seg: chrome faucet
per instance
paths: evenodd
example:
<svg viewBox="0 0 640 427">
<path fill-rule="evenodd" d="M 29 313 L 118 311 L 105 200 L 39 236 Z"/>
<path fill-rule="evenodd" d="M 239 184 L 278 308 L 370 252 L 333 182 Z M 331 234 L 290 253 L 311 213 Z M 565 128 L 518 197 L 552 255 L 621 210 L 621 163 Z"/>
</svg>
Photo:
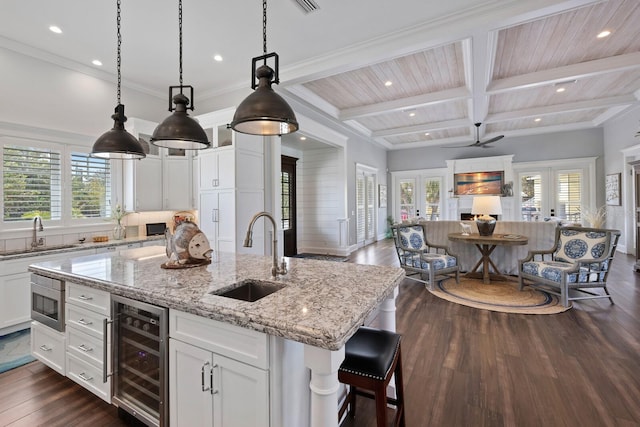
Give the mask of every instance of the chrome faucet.
<svg viewBox="0 0 640 427">
<path fill-rule="evenodd" d="M 44 240 L 41 236 L 38 240 L 37 235 L 37 231 L 43 231 L 44 229 L 42 224 L 42 220 L 40 216 L 36 215 L 33 220 L 32 238 L 31 247 L 34 248 L 44 245 Z M 38 225 L 39 223 L 39 227 L 37 227 Z"/>
<path fill-rule="evenodd" d="M 273 262 L 272 266 L 271 273 L 274 278 L 278 275 L 283 275 L 287 274 L 286 264 L 283 257 L 283 259 L 280 265 L 278 265 L 277 244 L 276 232 L 277 228 L 276 223 L 274 219 L 269 213 L 265 212 L 260 212 L 255 214 L 250 221 L 244 242 L 243 247 L 252 247 L 252 230 L 254 225 L 258 218 L 262 216 L 268 218 L 271 222 L 273 226 L 273 251 L 272 249 Z"/>
</svg>

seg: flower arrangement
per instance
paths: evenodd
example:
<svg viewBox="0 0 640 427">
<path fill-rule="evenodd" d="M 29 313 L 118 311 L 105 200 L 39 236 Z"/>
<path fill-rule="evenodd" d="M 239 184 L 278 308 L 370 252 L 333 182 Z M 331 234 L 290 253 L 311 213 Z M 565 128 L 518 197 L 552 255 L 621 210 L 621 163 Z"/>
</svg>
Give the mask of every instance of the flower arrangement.
<svg viewBox="0 0 640 427">
<path fill-rule="evenodd" d="M 129 214 L 125 211 L 120 204 L 117 204 L 113 210 L 112 211 L 112 218 L 115 219 L 118 224 L 120 224 L 122 219 Z"/>
<path fill-rule="evenodd" d="M 591 227 L 596 228 L 601 228 L 604 226 L 607 214 L 606 206 L 603 205 L 595 210 L 587 209 L 589 208 L 580 209 L 581 216 Z"/>
</svg>

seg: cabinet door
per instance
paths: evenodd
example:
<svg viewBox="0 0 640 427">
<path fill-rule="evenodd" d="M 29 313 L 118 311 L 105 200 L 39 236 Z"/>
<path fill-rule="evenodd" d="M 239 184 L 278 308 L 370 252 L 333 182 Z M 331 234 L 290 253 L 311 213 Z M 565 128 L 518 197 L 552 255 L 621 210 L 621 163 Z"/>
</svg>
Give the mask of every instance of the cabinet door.
<svg viewBox="0 0 640 427">
<path fill-rule="evenodd" d="M 213 380 L 214 418 L 216 427 L 242 426 L 248 427 L 269 426 L 269 377 L 268 372 L 222 356 L 214 354 L 213 361 Z"/>
<path fill-rule="evenodd" d="M 20 324 L 21 323 L 30 321 L 30 273 L 24 272 L 0 277 L 0 329 Z"/>
<path fill-rule="evenodd" d="M 213 249 L 217 251 L 217 244 L 218 224 L 217 220 L 218 202 L 218 193 L 213 191 L 209 192 L 200 193 L 199 212 L 199 228 L 207 237 Z"/>
<path fill-rule="evenodd" d="M 233 149 L 220 149 L 217 154 L 218 158 L 217 167 L 218 165 L 218 188 L 221 189 L 235 188 L 235 153 Z"/>
<path fill-rule="evenodd" d="M 136 162 L 135 197 L 135 209 L 138 211 L 157 211 L 163 209 L 163 196 L 162 173 L 162 160 L 159 158 L 145 158 L 144 160 Z"/>
<path fill-rule="evenodd" d="M 199 185 L 199 190 L 212 190 L 218 187 L 218 154 L 212 150 L 205 150 L 205 152 L 198 153 Z"/>
<path fill-rule="evenodd" d="M 188 210 L 193 208 L 191 177 L 190 163 L 189 159 L 183 158 L 172 158 L 165 160 L 163 172 L 164 188 L 164 209 L 179 210 Z"/>
<path fill-rule="evenodd" d="M 212 394 L 212 356 L 210 352 L 174 339 L 169 339 L 169 372 L 170 426 L 213 426 Z"/>
<path fill-rule="evenodd" d="M 217 225 L 218 232 L 217 241 L 218 250 L 225 252 L 235 252 L 236 248 L 236 225 L 235 202 L 236 192 L 233 190 L 222 190 L 217 192 L 218 194 Z"/>
</svg>

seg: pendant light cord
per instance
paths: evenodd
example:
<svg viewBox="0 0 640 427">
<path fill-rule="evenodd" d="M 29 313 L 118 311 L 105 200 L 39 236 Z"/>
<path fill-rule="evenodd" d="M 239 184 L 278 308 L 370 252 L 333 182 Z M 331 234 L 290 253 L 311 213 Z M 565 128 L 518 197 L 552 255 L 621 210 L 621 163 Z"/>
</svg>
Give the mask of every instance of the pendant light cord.
<svg viewBox="0 0 640 427">
<path fill-rule="evenodd" d="M 267 55 L 267 1 L 263 0 L 263 54 Z"/>
<path fill-rule="evenodd" d="M 180 93 L 183 94 L 183 75 L 182 77 L 183 71 L 182 65 L 183 59 L 183 55 L 182 32 L 182 0 L 179 0 L 179 73 Z"/>
<path fill-rule="evenodd" d="M 121 45 L 122 41 L 121 32 L 121 0 L 117 0 L 117 105 L 121 105 Z"/>
</svg>

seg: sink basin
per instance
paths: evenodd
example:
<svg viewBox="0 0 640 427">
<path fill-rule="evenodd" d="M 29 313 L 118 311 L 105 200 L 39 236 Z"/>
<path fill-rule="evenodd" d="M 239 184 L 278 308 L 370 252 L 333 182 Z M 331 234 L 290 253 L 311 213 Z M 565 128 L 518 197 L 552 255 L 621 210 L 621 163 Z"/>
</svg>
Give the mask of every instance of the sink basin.
<svg viewBox="0 0 640 427">
<path fill-rule="evenodd" d="M 4 251 L 0 251 L 0 256 L 16 255 L 25 254 L 37 253 L 56 250 L 71 248 L 78 246 L 77 244 L 65 244 L 67 245 L 62 245 L 40 246 L 35 248 L 21 249 Z"/>
<path fill-rule="evenodd" d="M 213 291 L 213 294 L 229 298 L 250 302 L 254 302 L 275 292 L 283 288 L 284 285 L 276 283 L 253 281 L 246 281 L 238 283 L 239 285 L 231 289 L 218 293 Z"/>
</svg>

